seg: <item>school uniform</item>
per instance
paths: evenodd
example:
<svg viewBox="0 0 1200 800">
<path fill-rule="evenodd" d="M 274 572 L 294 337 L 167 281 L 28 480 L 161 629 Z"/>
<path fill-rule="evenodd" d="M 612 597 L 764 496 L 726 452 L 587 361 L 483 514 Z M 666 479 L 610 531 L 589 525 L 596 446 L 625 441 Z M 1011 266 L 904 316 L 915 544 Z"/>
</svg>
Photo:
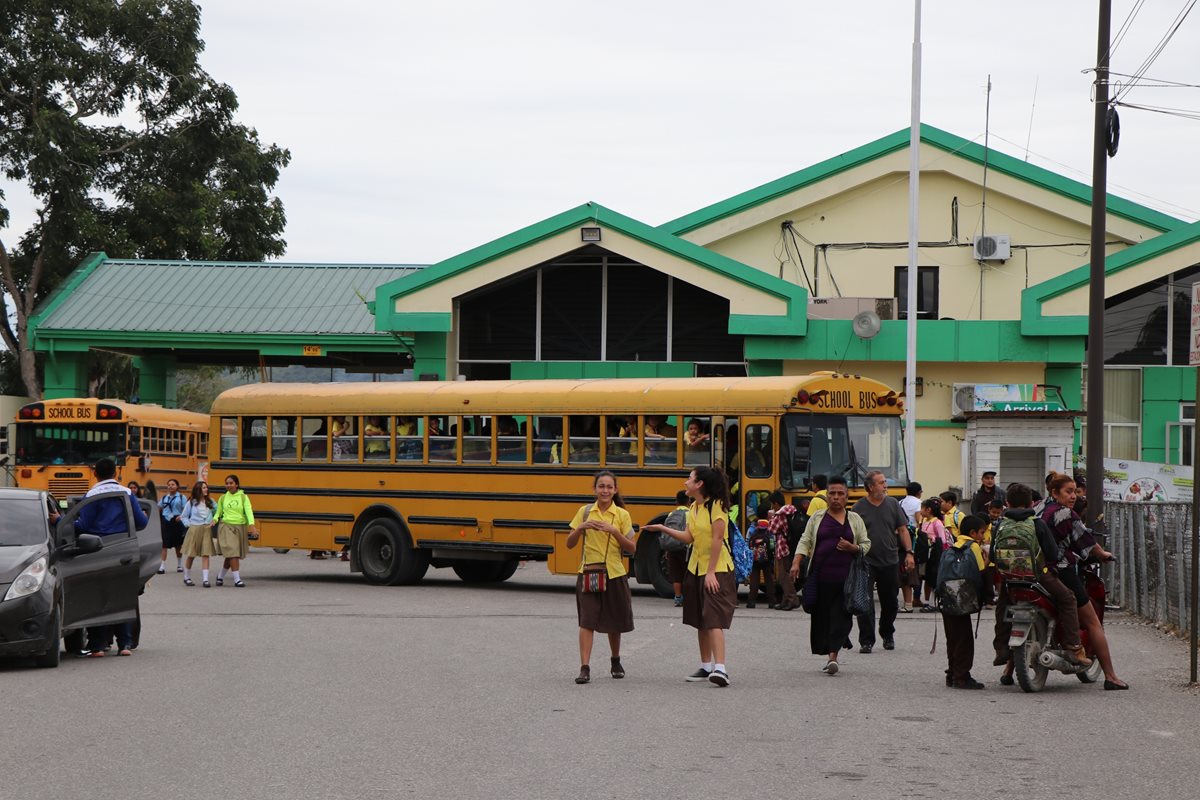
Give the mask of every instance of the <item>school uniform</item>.
<svg viewBox="0 0 1200 800">
<path fill-rule="evenodd" d="M 702 630 L 730 628 L 736 604 L 736 583 L 734 579 L 732 556 L 728 547 L 729 525 L 729 513 L 717 502 L 713 501 L 710 507 L 698 501 L 690 506 L 688 512 L 688 528 L 693 538 L 692 551 L 683 583 L 683 624 Z M 705 578 L 715 557 L 714 573 L 719 585 L 718 592 L 710 593 L 705 589 Z M 713 528 L 718 521 L 725 523 L 723 544 L 713 553 Z"/>
<path fill-rule="evenodd" d="M 182 493 L 177 492 L 160 497 L 158 502 L 161 518 L 161 532 L 162 548 L 167 549 L 181 548 L 186 533 L 185 526 L 180 518 L 182 514 L 186 501 Z"/>
<path fill-rule="evenodd" d="M 576 593 L 578 623 L 580 628 L 602 633 L 625 633 L 634 630 L 631 592 L 620 544 L 613 535 L 602 531 L 586 530 L 581 532 L 582 554 L 577 578 Z M 629 536 L 632 532 L 632 520 L 628 512 L 614 503 L 602 512 L 595 504 L 579 508 L 570 524 L 572 530 L 576 530 L 587 520 L 596 520 L 608 523 Z M 604 592 L 582 592 L 584 565 L 599 563 L 605 564 L 606 587 Z"/>
<path fill-rule="evenodd" d="M 211 536 L 211 529 L 213 521 L 213 509 L 203 502 L 196 504 L 190 501 L 185 506 L 181 519 L 187 531 L 183 541 L 182 551 L 184 556 L 191 558 L 199 556 L 214 556 L 219 554 Z"/>
<path fill-rule="evenodd" d="M 974 657 L 974 641 L 971 622 L 971 615 L 951 615 L 942 613 L 942 619 L 945 636 L 948 666 L 947 673 L 954 686 L 964 686 L 972 679 L 970 674 Z M 968 547 L 975 558 L 981 575 L 981 591 L 986 591 L 987 581 L 982 579 L 985 568 L 985 562 L 981 548 L 970 536 L 958 534 L 951 546 L 957 548 Z M 981 596 L 980 601 L 982 605 L 985 599 Z"/>
<path fill-rule="evenodd" d="M 255 524 L 252 506 L 244 491 L 239 488 L 236 492 L 226 492 L 219 498 L 213 517 L 214 521 L 219 523 L 218 532 L 218 547 L 221 555 L 226 558 L 245 558 L 248 554 L 248 527 Z"/>
</svg>

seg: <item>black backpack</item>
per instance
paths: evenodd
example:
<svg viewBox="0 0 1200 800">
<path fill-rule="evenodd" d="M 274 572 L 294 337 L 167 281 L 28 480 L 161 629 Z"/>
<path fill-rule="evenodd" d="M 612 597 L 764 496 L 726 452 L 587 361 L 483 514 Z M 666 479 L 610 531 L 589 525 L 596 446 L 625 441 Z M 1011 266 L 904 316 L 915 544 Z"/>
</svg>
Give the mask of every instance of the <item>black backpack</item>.
<svg viewBox="0 0 1200 800">
<path fill-rule="evenodd" d="M 981 609 L 982 576 L 970 542 L 962 545 L 951 546 L 942 553 L 938 568 L 936 590 L 937 600 L 943 614 L 953 616 L 963 616 L 975 613 Z"/>
<path fill-rule="evenodd" d="M 787 542 L 791 553 L 795 554 L 800 540 L 808 523 L 809 517 L 803 511 L 796 509 L 789 519 L 788 526 Z"/>
</svg>

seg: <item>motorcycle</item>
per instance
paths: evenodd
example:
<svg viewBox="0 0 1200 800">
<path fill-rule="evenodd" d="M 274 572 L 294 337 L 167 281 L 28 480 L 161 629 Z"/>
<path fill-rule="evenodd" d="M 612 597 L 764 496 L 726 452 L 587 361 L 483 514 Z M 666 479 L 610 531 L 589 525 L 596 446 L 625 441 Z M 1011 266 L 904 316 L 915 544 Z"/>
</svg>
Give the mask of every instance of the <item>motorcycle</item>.
<svg viewBox="0 0 1200 800">
<path fill-rule="evenodd" d="M 1075 675 L 1082 683 L 1095 683 L 1103 674 L 1099 659 L 1093 655 L 1090 666 L 1085 667 L 1077 665 L 1068 660 L 1057 636 L 1057 618 L 1055 605 L 1044 589 L 1037 584 L 1025 581 L 1007 580 L 1009 603 L 1004 619 L 1012 624 L 1009 645 L 1013 658 L 1016 681 L 1023 691 L 1029 693 L 1041 691 L 1051 670 L 1067 675 Z M 1081 565 L 1081 573 L 1086 593 L 1102 624 L 1106 602 L 1106 586 L 1100 574 L 1100 564 L 1092 562 Z M 1094 653 L 1087 630 L 1082 627 L 1080 631 L 1081 642 L 1089 654 Z"/>
</svg>

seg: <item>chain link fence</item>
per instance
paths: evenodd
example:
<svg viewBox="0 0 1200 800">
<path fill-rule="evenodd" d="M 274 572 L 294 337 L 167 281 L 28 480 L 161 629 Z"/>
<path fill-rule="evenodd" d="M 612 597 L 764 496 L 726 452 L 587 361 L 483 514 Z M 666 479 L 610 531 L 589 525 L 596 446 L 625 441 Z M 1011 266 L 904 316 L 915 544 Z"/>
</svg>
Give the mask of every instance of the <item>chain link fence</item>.
<svg viewBox="0 0 1200 800">
<path fill-rule="evenodd" d="M 1119 562 L 1103 567 L 1110 601 L 1127 611 L 1182 633 L 1189 632 L 1191 541 L 1191 506 L 1187 503 L 1109 502 L 1104 503 L 1104 520 L 1107 536 L 1106 548 L 1114 553 Z"/>
</svg>

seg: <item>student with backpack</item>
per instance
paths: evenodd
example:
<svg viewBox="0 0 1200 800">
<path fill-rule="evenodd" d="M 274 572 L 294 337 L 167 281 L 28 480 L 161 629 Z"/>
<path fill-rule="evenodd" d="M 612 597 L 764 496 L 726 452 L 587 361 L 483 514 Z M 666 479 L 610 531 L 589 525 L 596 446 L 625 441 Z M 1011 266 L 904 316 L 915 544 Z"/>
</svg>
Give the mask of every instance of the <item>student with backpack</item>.
<svg viewBox="0 0 1200 800">
<path fill-rule="evenodd" d="M 970 616 L 979 611 L 990 594 L 990 581 L 985 578 L 986 563 L 980 546 L 987 523 L 980 516 L 968 515 L 962 519 L 958 536 L 943 553 L 940 561 L 936 592 L 942 616 L 948 664 L 946 683 L 954 688 L 975 690 L 984 688 L 984 684 L 974 679 L 970 674 L 974 658 L 974 648 Z"/>
<path fill-rule="evenodd" d="M 737 586 L 734 575 L 734 565 L 729 536 L 732 527 L 729 519 L 730 497 L 724 472 L 710 467 L 699 467 L 692 470 L 684 484 L 686 492 L 693 501 L 688 511 L 686 530 L 677 530 L 658 524 L 643 526 L 644 531 L 664 533 L 692 546 L 683 588 L 683 623 L 697 629 L 701 666 L 685 678 L 689 682 L 708 681 L 720 687 L 729 686 L 731 681 L 726 668 L 725 631 L 730 628 L 735 608 Z"/>
<path fill-rule="evenodd" d="M 1056 606 L 1059 639 L 1069 661 L 1084 666 L 1091 665 L 1081 644 L 1078 609 L 1075 593 L 1058 578 L 1056 565 L 1060 562 L 1060 550 L 1053 534 L 1044 522 L 1034 514 L 1032 490 L 1024 484 L 1014 483 L 1006 488 L 1006 502 L 1010 505 L 994 538 L 991 559 L 1001 577 L 1012 573 L 1018 561 L 1023 570 L 1031 569 L 1036 581 L 1048 594 Z M 1012 686 L 1013 663 L 1009 643 L 1012 625 L 1005 618 L 1009 601 L 1005 584 L 1001 582 L 995 613 L 994 665 L 1006 667 L 1000 683 Z"/>
<path fill-rule="evenodd" d="M 769 608 L 775 608 L 775 537 L 769 530 L 769 520 L 764 517 L 758 519 L 747 541 L 753 560 L 749 577 L 749 591 L 747 608 L 755 608 L 761 581 L 765 577 L 765 586 Z"/>
<path fill-rule="evenodd" d="M 787 611 L 799 608 L 799 599 L 796 592 L 796 581 L 791 577 L 790 572 L 796 545 L 802 534 L 805 517 L 793 504 L 787 504 L 781 491 L 776 490 L 769 497 L 770 507 L 768 529 L 774 537 L 776 576 L 782 590 L 782 595 L 777 609 Z M 795 531 L 795 541 L 791 540 Z"/>
<path fill-rule="evenodd" d="M 952 541 L 959 535 L 960 524 L 966 515 L 958 508 L 958 498 L 956 493 L 952 491 L 946 491 L 939 495 L 943 523 Z"/>
<path fill-rule="evenodd" d="M 675 607 L 683 607 L 682 584 L 686 570 L 688 550 L 687 545 L 665 534 L 660 534 L 660 546 L 664 553 L 666 564 L 667 577 L 673 588 Z M 676 506 L 663 522 L 667 527 L 678 530 L 685 529 L 687 511 L 690 502 L 686 492 L 681 490 L 676 495 Z"/>
</svg>

